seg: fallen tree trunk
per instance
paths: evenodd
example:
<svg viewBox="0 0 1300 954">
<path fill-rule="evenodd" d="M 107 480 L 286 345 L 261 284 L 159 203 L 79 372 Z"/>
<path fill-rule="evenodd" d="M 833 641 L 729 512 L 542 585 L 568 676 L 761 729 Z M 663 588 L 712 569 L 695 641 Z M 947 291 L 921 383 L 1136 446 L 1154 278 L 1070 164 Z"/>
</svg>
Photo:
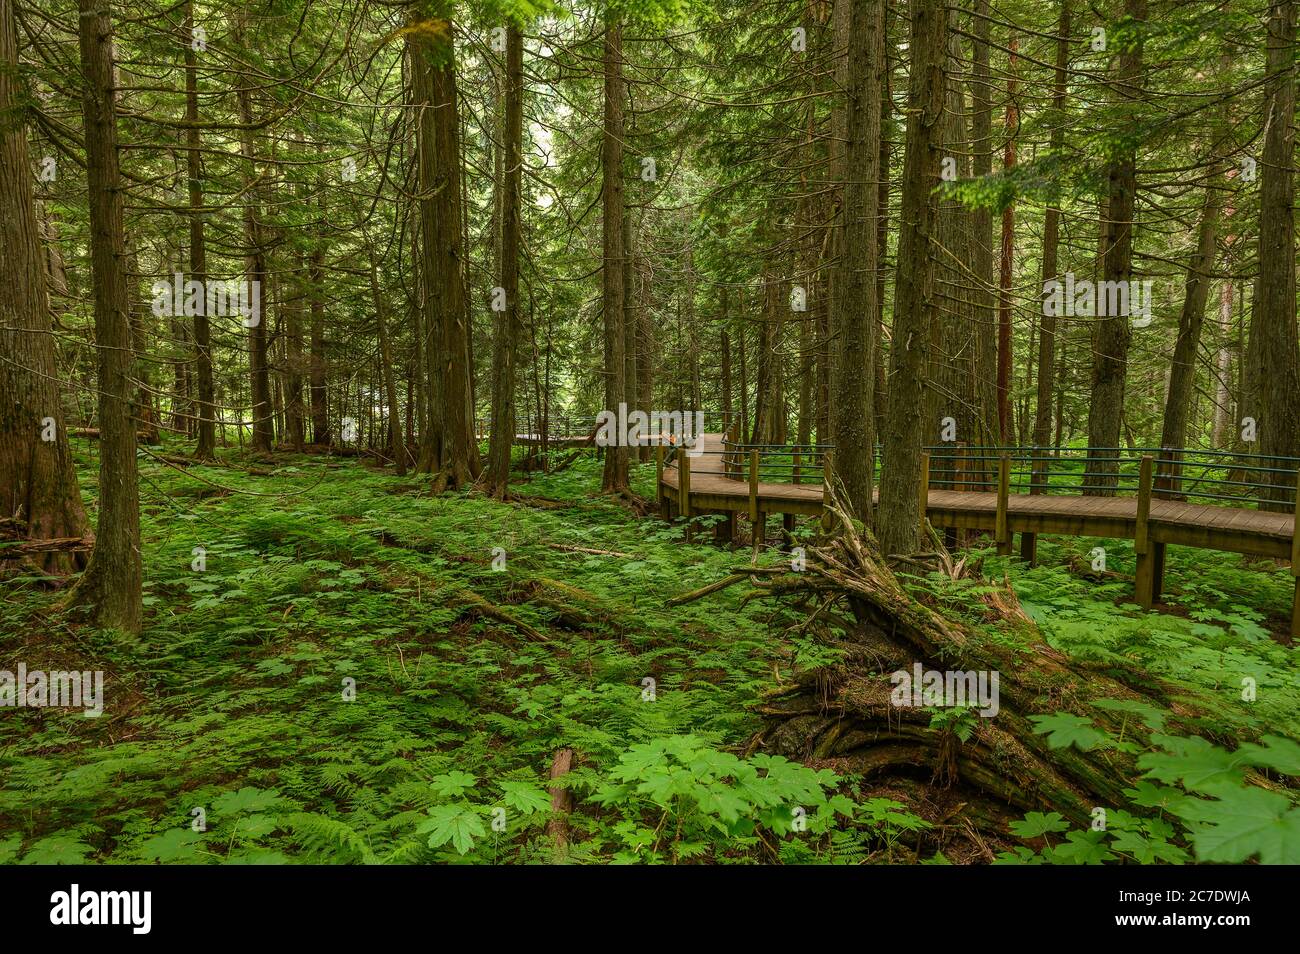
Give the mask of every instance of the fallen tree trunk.
<svg viewBox="0 0 1300 954">
<path fill-rule="evenodd" d="M 1172 702 L 1173 691 L 1141 672 L 1103 671 L 1072 659 L 1048 645 L 1009 589 L 986 591 L 979 598 L 995 633 L 954 621 L 935 609 L 923 593 L 907 591 L 881 554 L 872 535 L 857 531 L 840 507 L 831 507 L 837 531 L 807 550 L 807 569 L 753 582 L 757 589 L 745 599 L 769 598 L 795 610 L 796 628 L 813 633 L 842 654 L 836 664 L 806 671 L 766 693 L 756 706 L 766 722 L 747 745 L 748 753 L 761 750 L 864 777 L 863 792 L 897 798 L 945 833 L 939 843 L 952 860 L 990 860 L 990 844 L 1006 847 L 1019 841 L 1005 826 L 1030 811 L 1056 811 L 1076 824 L 1087 825 L 1096 807 L 1112 808 L 1129 805 L 1123 792 L 1138 776 L 1132 755 L 1112 748 L 1084 752 L 1074 747 L 1051 749 L 1029 717 L 1068 712 L 1086 717 L 1099 727 L 1121 732 L 1122 714 L 1090 705 L 1098 699 L 1132 700 L 1172 710 L 1175 718 L 1192 714 L 1185 703 Z M 918 663 L 924 672 L 997 674 L 996 711 L 989 717 L 968 718 L 961 739 L 951 719 L 934 718 L 937 710 L 900 700 L 894 673 L 914 674 Z M 1139 745 L 1149 732 L 1131 721 L 1122 728 Z M 955 835 L 964 845 L 943 841 Z M 943 821 L 956 816 L 960 826 Z"/>
<path fill-rule="evenodd" d="M 80 437 L 97 440 L 101 438 L 100 428 L 85 426 L 71 427 L 67 429 L 69 436 Z M 153 432 L 144 430 L 137 430 L 137 439 L 139 443 L 154 445 L 160 443 Z"/>
<path fill-rule="evenodd" d="M 94 536 L 72 537 L 24 540 L 0 540 L 0 560 L 13 560 L 25 558 L 37 554 L 56 552 L 88 552 L 94 548 Z"/>
</svg>

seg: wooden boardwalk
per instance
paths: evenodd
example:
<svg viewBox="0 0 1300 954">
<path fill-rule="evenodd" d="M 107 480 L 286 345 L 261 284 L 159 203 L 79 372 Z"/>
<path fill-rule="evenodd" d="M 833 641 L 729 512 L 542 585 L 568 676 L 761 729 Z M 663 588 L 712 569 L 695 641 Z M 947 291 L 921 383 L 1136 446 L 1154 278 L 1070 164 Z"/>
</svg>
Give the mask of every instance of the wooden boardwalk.
<svg viewBox="0 0 1300 954">
<path fill-rule="evenodd" d="M 1145 460 L 1138 497 L 1009 493 L 1005 473 L 999 481 L 1000 492 L 935 489 L 927 486 L 926 517 L 936 528 L 992 532 L 1000 553 L 1011 553 L 1013 534 L 1022 534 L 1022 555 L 1033 561 L 1038 534 L 1096 538 L 1133 538 L 1138 558 L 1136 598 L 1148 610 L 1161 592 L 1166 547 L 1171 544 L 1289 560 L 1296 579 L 1291 635 L 1300 635 L 1300 556 L 1293 514 L 1163 500 L 1153 495 L 1149 458 Z M 700 454 L 681 466 L 681 455 L 658 469 L 659 499 L 666 514 L 721 513 L 729 517 L 721 535 L 733 535 L 737 513 L 747 513 L 753 522 L 765 524 L 767 514 L 781 513 L 789 530 L 796 515 L 821 516 L 823 509 L 823 483 L 772 483 L 750 480 L 745 460 L 725 457 L 722 434 L 705 434 Z"/>
</svg>

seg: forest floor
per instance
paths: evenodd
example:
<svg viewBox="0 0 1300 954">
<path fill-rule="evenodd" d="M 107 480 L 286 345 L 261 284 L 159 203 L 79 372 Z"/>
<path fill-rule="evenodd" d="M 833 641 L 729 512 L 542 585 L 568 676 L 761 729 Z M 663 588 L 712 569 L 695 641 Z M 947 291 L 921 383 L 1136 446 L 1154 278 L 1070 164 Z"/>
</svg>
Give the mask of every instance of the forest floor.
<svg viewBox="0 0 1300 954">
<path fill-rule="evenodd" d="M 748 550 L 726 551 L 702 532 L 688 545 L 680 528 L 599 496 L 599 464 L 592 460 L 515 485 L 521 500 L 502 504 L 470 492 L 429 497 L 419 478 L 396 478 L 359 459 L 281 454 L 270 464 L 223 450 L 222 465 L 180 468 L 141 456 L 141 487 L 147 626 L 138 641 L 75 623 L 55 606 L 63 594 L 24 578 L 0 583 L 0 670 L 104 670 L 104 714 L 96 719 L 68 709 L 15 708 L 0 719 L 0 862 L 546 862 L 557 857 L 549 773 L 558 750 L 574 750 L 566 856 L 572 861 L 946 861 L 939 823 L 859 788 L 855 779 L 761 754 L 737 756 L 760 722 L 751 709 L 761 691 L 798 670 L 828 662 L 821 647 L 787 632 L 781 617 L 738 585 L 676 608 L 665 601 L 720 579 L 749 560 Z M 979 550 L 984 580 L 912 580 L 949 613 L 973 626 L 991 625 L 976 591 L 1006 579 L 1054 647 L 1097 664 L 1134 666 L 1222 700 L 1205 732 L 1216 739 L 1298 732 L 1300 664 L 1284 640 L 1292 580 L 1287 570 L 1207 551 L 1170 550 L 1165 611 L 1144 616 L 1131 602 L 1132 545 L 1123 541 L 1043 540 L 1037 569 Z M 95 444 L 77 439 L 80 476 L 89 506 L 95 497 Z M 653 464 L 635 468 L 634 489 L 653 497 Z M 1088 552 L 1106 546 L 1108 573 L 1091 573 Z M 1243 675 L 1257 680 L 1257 700 L 1238 699 Z M 762 563 L 789 559 L 771 549 Z"/>
</svg>

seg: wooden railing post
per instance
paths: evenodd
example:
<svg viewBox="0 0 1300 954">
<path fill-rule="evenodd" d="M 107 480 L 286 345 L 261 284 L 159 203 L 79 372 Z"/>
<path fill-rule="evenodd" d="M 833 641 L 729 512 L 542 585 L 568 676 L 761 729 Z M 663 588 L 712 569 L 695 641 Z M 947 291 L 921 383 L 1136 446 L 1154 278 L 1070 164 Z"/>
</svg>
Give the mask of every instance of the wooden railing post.
<svg viewBox="0 0 1300 954">
<path fill-rule="evenodd" d="M 928 505 L 931 459 L 931 455 L 927 453 L 921 453 L 921 471 L 918 489 L 919 521 L 920 540 L 923 547 L 928 544 L 927 527 Z"/>
<path fill-rule="evenodd" d="M 681 515 L 689 521 L 691 515 L 690 508 L 690 457 L 683 443 L 678 453 L 679 463 L 679 504 Z"/>
<path fill-rule="evenodd" d="M 1135 597 L 1144 610 L 1151 610 L 1154 598 L 1154 562 L 1149 531 L 1149 517 L 1152 489 L 1153 466 L 1154 458 L 1150 455 L 1143 455 L 1140 462 L 1139 481 L 1134 542 L 1137 564 L 1135 580 Z"/>
<path fill-rule="evenodd" d="M 1012 536 L 1009 531 L 1008 520 L 1008 513 L 1010 482 L 1010 458 L 1005 452 L 999 456 L 998 467 L 997 506 L 995 524 L 995 538 L 998 555 L 1010 555 L 1012 547 Z"/>
<path fill-rule="evenodd" d="M 1294 580 L 1293 605 L 1291 624 L 1291 635 L 1293 639 L 1300 634 L 1300 531 L 1300 506 L 1300 470 L 1296 476 L 1296 487 L 1294 512 L 1293 535 L 1291 551 L 1291 570 Z"/>
<path fill-rule="evenodd" d="M 664 452 L 662 442 L 656 444 L 655 452 L 656 468 L 656 502 L 662 506 L 663 501 L 663 484 Z"/>
<path fill-rule="evenodd" d="M 752 449 L 749 453 L 749 518 L 751 522 L 758 519 L 758 451 Z"/>
</svg>

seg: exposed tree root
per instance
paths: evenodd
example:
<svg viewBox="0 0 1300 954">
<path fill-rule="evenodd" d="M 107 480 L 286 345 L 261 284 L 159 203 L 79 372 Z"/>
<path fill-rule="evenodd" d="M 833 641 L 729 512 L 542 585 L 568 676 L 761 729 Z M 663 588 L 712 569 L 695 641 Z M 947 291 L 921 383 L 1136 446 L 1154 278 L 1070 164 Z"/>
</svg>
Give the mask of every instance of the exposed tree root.
<svg viewBox="0 0 1300 954">
<path fill-rule="evenodd" d="M 448 602 L 455 606 L 462 606 L 479 615 L 513 627 L 532 641 L 549 642 L 551 638 L 520 620 L 502 608 L 492 603 L 473 591 L 462 588 L 450 596 Z"/>
<path fill-rule="evenodd" d="M 1132 757 L 1113 750 L 1082 752 L 1075 748 L 1051 749 L 1029 720 L 1031 715 L 1073 712 L 1119 732 L 1122 716 L 1089 704 L 1100 698 L 1137 700 L 1168 708 L 1174 695 L 1146 674 L 1102 672 L 1071 660 L 1045 642 L 1008 588 L 982 595 L 987 617 L 1000 622 L 997 639 L 947 618 L 904 588 L 869 533 L 858 532 L 840 509 L 832 508 L 838 531 L 807 551 L 807 571 L 754 582 L 758 590 L 748 596 L 779 600 L 810 616 L 801 625 L 844 653 L 839 664 L 806 672 L 766 693 L 756 706 L 767 722 L 749 743 L 748 752 L 761 750 L 864 776 L 867 790 L 895 788 L 905 781 L 916 789 L 908 804 L 925 817 L 935 818 L 935 807 L 960 803 L 959 821 L 942 825 L 943 839 L 955 838 L 966 843 L 960 854 L 972 860 L 989 860 L 991 849 L 1016 841 L 1005 825 L 1029 811 L 1056 811 L 1077 824 L 1088 824 L 1093 808 L 1127 805 L 1123 792 L 1137 776 Z M 915 662 L 927 670 L 998 673 L 999 709 L 992 718 L 973 717 L 973 732 L 965 743 L 951 729 L 931 727 L 931 711 L 893 704 L 891 673 L 913 670 Z M 1123 731 L 1139 742 L 1149 733 L 1130 719 Z M 737 572 L 714 585 L 715 589 L 736 582 Z M 945 557 L 938 564 L 955 569 L 960 565 Z M 1190 714 L 1174 705 L 1175 716 Z M 703 595 L 700 590 L 677 601 Z"/>
<path fill-rule="evenodd" d="M 629 559 L 639 559 L 638 555 L 609 550 L 600 549 L 555 543 L 550 543 L 548 547 L 561 551 L 592 555 L 599 555 L 610 556 Z"/>
</svg>

